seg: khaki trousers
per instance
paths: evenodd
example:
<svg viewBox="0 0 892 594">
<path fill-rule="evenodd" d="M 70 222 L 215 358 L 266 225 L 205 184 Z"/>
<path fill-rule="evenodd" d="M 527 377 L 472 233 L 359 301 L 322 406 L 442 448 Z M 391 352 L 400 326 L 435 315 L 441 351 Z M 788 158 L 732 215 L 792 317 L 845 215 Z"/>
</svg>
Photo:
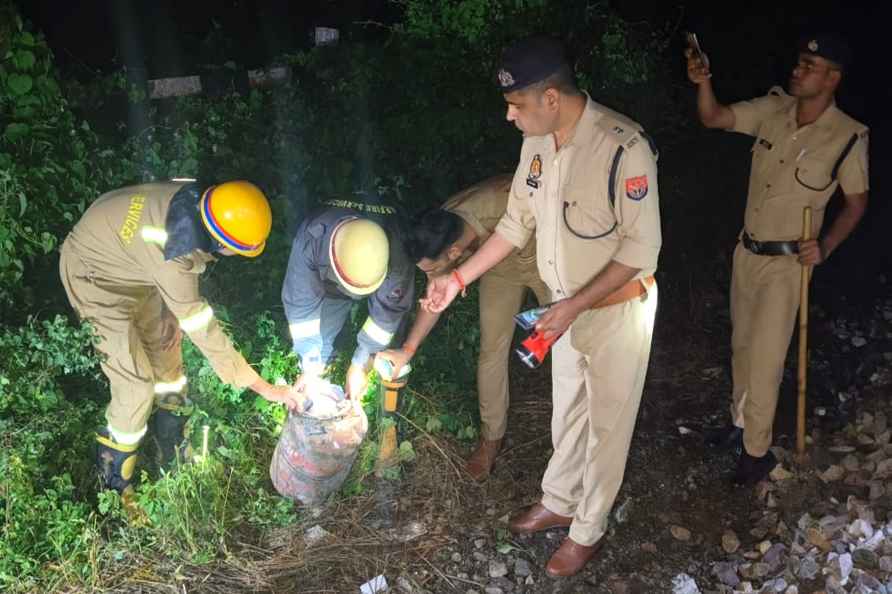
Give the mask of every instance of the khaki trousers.
<svg viewBox="0 0 892 594">
<path fill-rule="evenodd" d="M 184 393 L 185 383 L 180 340 L 165 349 L 162 345 L 162 336 L 168 324 L 176 324 L 176 319 L 165 307 L 156 288 L 149 286 L 124 286 L 105 281 L 89 268 L 68 244 L 63 244 L 61 251 L 60 276 L 70 303 L 80 318 L 92 324 L 100 339 L 95 349 L 103 356 L 102 369 L 110 383 L 111 401 L 106 410 L 107 421 L 114 430 L 124 433 L 135 434 L 143 430 L 152 412 L 155 396 L 162 397 L 172 392 Z"/>
<path fill-rule="evenodd" d="M 731 407 L 732 420 L 735 425 L 744 429 L 744 447 L 750 455 L 758 457 L 765 455 L 772 443 L 772 429 L 785 360 L 796 321 L 800 298 L 800 283 L 801 267 L 796 256 L 760 256 L 747 251 L 740 242 L 734 251 L 731 291 L 733 401 Z"/>
<path fill-rule="evenodd" d="M 516 326 L 513 317 L 521 308 L 527 287 L 532 290 L 540 304 L 548 303 L 549 290 L 539 277 L 534 263 L 531 271 L 490 271 L 481 278 L 479 286 L 480 338 L 480 351 L 478 359 L 477 380 L 482 438 L 489 440 L 501 439 L 506 431 L 509 400 L 509 385 L 508 370 L 511 344 Z"/>
<path fill-rule="evenodd" d="M 641 298 L 583 313 L 552 348 L 553 408 L 551 428 L 554 451 L 542 481 L 542 504 L 551 512 L 573 517 L 569 535 L 577 544 L 592 545 L 604 535 L 610 512 L 623 480 L 627 457 L 643 389 L 649 358 L 658 295 L 656 283 Z"/>
</svg>

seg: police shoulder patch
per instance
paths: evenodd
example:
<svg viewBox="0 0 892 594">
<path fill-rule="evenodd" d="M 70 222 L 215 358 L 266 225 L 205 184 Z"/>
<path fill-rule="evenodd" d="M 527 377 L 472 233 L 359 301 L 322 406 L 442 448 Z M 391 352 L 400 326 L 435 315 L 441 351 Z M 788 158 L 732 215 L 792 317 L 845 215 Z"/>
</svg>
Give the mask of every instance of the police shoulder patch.
<svg viewBox="0 0 892 594">
<path fill-rule="evenodd" d="M 625 183 L 626 196 L 632 200 L 639 201 L 646 197 L 648 190 L 648 180 L 647 175 L 643 175 L 629 178 L 626 178 Z"/>
</svg>

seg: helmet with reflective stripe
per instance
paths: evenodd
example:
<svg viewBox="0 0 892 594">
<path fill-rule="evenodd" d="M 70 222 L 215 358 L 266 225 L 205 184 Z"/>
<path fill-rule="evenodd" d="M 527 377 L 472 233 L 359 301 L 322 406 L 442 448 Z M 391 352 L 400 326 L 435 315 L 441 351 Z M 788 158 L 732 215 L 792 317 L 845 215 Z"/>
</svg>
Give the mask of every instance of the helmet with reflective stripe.
<svg viewBox="0 0 892 594">
<path fill-rule="evenodd" d="M 262 253 L 272 225 L 272 213 L 267 199 L 263 192 L 250 182 L 240 180 L 227 182 L 209 187 L 202 196 L 200 203 L 201 218 L 210 235 L 223 246 L 242 256 L 255 257 Z"/>
<path fill-rule="evenodd" d="M 350 217 L 339 222 L 332 233 L 329 248 L 329 254 L 332 267 L 340 284 L 353 294 L 364 295 L 372 293 L 380 287 L 387 275 L 389 256 L 389 242 L 384 229 L 372 220 Z"/>
</svg>

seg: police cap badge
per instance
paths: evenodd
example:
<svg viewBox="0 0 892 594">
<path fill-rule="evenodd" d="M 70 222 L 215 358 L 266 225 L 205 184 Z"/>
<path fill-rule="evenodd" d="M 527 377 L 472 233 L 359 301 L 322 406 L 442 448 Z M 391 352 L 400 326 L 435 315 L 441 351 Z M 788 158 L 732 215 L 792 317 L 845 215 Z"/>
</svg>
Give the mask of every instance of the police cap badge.
<svg viewBox="0 0 892 594">
<path fill-rule="evenodd" d="M 834 63 L 844 70 L 850 66 L 852 61 L 852 52 L 848 44 L 841 36 L 831 33 L 824 33 L 805 37 L 800 42 L 799 47 L 799 51 L 821 57 Z"/>
<path fill-rule="evenodd" d="M 532 36 L 516 42 L 504 50 L 497 76 L 497 82 L 501 91 L 506 93 L 521 89 L 545 79 L 567 64 L 562 43 L 557 40 L 543 36 Z"/>
</svg>

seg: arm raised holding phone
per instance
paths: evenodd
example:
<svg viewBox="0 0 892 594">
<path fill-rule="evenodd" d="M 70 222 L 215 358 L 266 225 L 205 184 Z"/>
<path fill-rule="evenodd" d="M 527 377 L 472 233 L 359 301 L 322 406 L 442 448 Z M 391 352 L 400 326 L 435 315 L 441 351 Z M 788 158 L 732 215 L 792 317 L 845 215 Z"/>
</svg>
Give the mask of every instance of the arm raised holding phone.
<svg viewBox="0 0 892 594">
<path fill-rule="evenodd" d="M 729 107 L 718 102 L 715 96 L 711 81 L 712 74 L 710 68 L 709 59 L 700 47 L 696 34 L 687 33 L 688 46 L 685 50 L 684 54 L 687 59 L 687 72 L 689 80 L 697 86 L 697 101 L 698 115 L 701 123 L 708 128 L 730 129 L 734 127 L 735 121 L 734 113 Z"/>
</svg>

